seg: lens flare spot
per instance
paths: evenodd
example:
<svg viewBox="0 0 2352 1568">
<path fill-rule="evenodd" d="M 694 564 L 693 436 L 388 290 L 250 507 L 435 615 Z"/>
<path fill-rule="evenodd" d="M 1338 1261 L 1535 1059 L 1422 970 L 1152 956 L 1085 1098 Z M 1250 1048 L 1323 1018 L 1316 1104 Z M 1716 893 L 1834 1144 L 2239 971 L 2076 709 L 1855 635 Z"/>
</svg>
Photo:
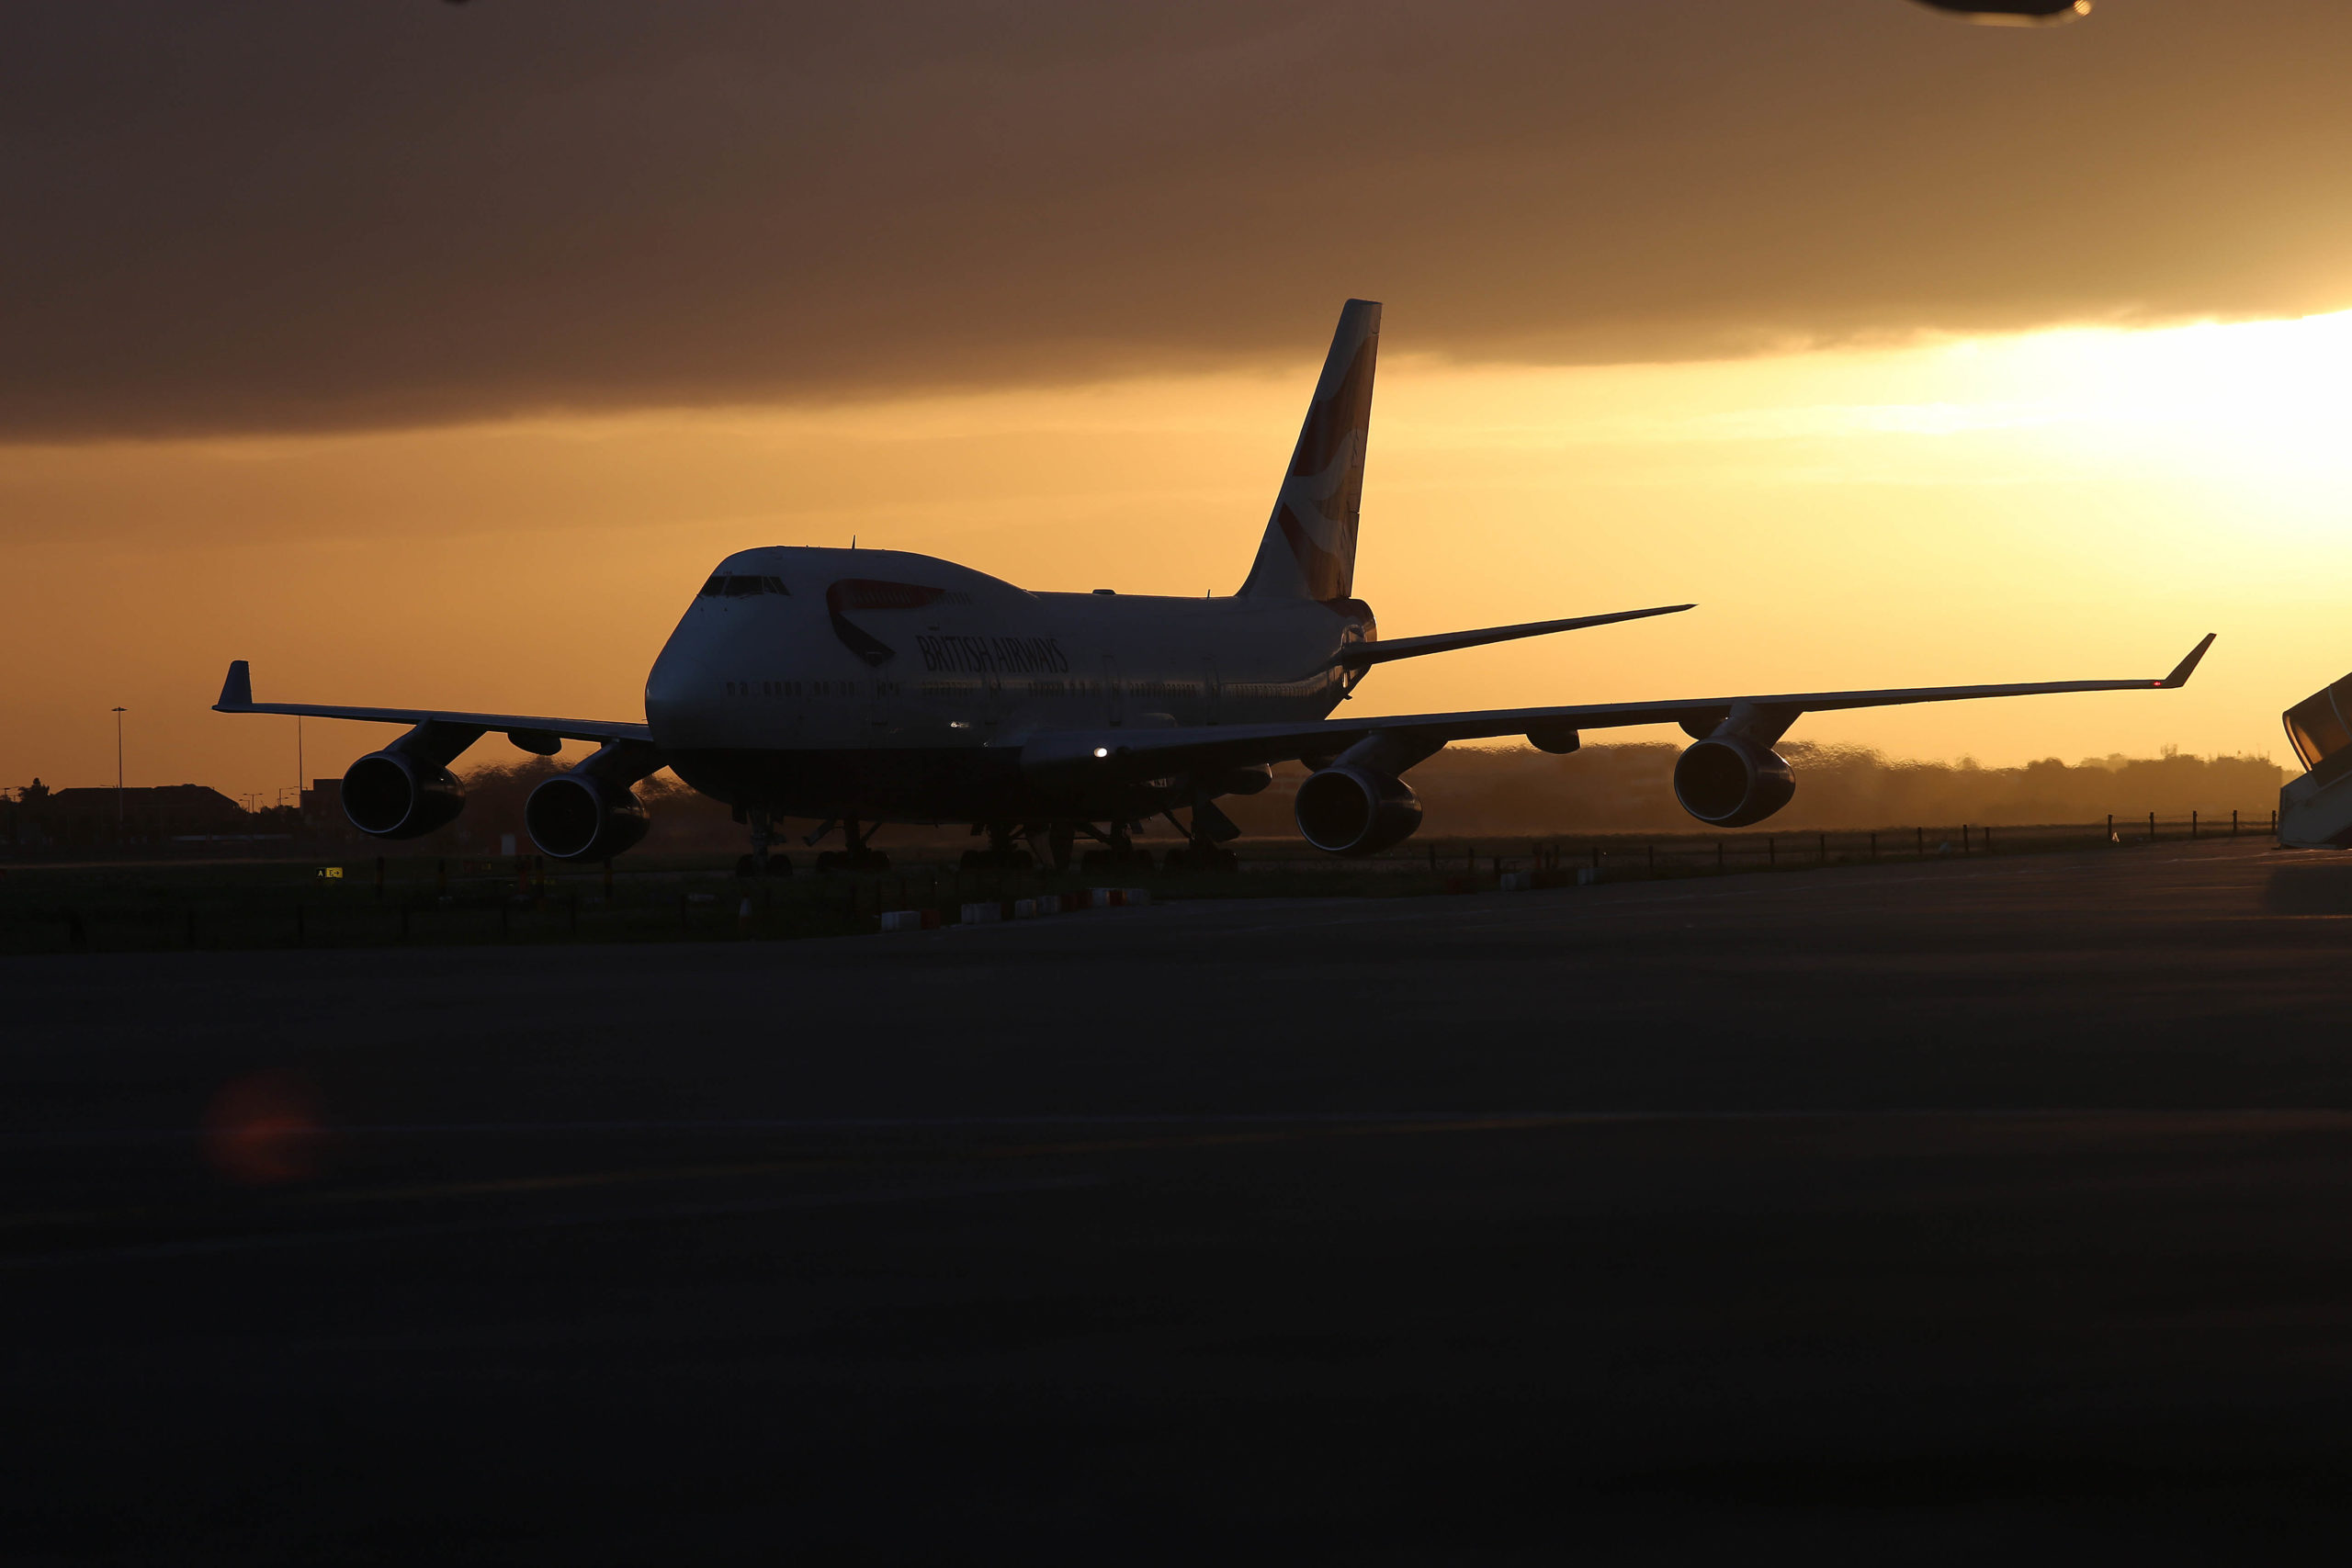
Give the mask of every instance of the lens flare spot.
<svg viewBox="0 0 2352 1568">
<path fill-rule="evenodd" d="M 286 1072 L 266 1071 L 232 1080 L 217 1092 L 205 1111 L 202 1146 L 208 1162 L 220 1175 L 241 1185 L 262 1186 L 305 1180 L 317 1173 L 326 1128 L 317 1095 L 304 1081 Z"/>
</svg>

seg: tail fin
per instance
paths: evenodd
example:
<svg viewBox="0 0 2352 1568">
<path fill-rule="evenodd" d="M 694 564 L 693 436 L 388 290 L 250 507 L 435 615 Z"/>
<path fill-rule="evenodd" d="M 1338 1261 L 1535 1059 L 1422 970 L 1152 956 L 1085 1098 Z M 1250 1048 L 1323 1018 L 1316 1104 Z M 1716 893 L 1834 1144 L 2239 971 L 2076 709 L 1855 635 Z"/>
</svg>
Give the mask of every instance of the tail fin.
<svg viewBox="0 0 2352 1568">
<path fill-rule="evenodd" d="M 1351 299 L 1345 304 L 1291 463 L 1242 594 L 1333 601 L 1351 598 L 1361 499 L 1382 306 L 1376 302 Z"/>
</svg>

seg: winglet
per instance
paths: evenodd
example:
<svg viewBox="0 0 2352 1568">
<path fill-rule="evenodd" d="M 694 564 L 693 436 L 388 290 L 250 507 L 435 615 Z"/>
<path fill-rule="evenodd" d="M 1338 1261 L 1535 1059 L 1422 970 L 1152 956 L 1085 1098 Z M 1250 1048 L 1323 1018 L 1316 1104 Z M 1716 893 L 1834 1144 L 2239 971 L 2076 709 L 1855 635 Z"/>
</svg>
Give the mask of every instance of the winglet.
<svg viewBox="0 0 2352 1568">
<path fill-rule="evenodd" d="M 252 707 L 253 697 L 249 664 L 248 660 L 239 660 L 232 662 L 219 700 L 215 705 L 215 711 L 234 711 Z"/>
<path fill-rule="evenodd" d="M 2198 664 L 2214 641 L 2217 634 L 2208 633 L 2172 671 L 2167 677 L 2156 683 L 2159 689 L 2179 688 L 2186 685 Z"/>
</svg>

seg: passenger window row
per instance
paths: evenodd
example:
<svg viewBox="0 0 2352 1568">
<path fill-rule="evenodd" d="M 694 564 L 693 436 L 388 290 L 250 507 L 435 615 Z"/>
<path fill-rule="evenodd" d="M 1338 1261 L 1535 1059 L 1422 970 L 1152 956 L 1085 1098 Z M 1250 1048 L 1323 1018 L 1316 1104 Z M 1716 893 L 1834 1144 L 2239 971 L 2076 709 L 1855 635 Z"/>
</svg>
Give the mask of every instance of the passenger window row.
<svg viewBox="0 0 2352 1568">
<path fill-rule="evenodd" d="M 724 682 L 726 695 L 732 697 L 752 697 L 849 696 L 855 694 L 855 683 L 849 681 L 824 681 L 773 680 L 761 682 L 733 681 Z M 876 682 L 876 695 L 897 695 L 897 683 Z"/>
</svg>

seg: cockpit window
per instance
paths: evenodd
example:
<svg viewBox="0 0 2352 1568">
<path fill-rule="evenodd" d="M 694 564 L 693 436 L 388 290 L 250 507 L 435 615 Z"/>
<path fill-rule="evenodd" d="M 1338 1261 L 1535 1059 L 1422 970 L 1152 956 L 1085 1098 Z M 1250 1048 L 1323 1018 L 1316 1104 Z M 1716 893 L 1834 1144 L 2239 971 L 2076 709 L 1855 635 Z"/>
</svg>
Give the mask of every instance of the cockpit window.
<svg viewBox="0 0 2352 1568">
<path fill-rule="evenodd" d="M 772 575 L 735 574 L 718 574 L 709 578 L 700 590 L 700 596 L 717 596 L 734 597 L 770 594 L 789 596 L 789 591 L 779 577 Z"/>
</svg>

